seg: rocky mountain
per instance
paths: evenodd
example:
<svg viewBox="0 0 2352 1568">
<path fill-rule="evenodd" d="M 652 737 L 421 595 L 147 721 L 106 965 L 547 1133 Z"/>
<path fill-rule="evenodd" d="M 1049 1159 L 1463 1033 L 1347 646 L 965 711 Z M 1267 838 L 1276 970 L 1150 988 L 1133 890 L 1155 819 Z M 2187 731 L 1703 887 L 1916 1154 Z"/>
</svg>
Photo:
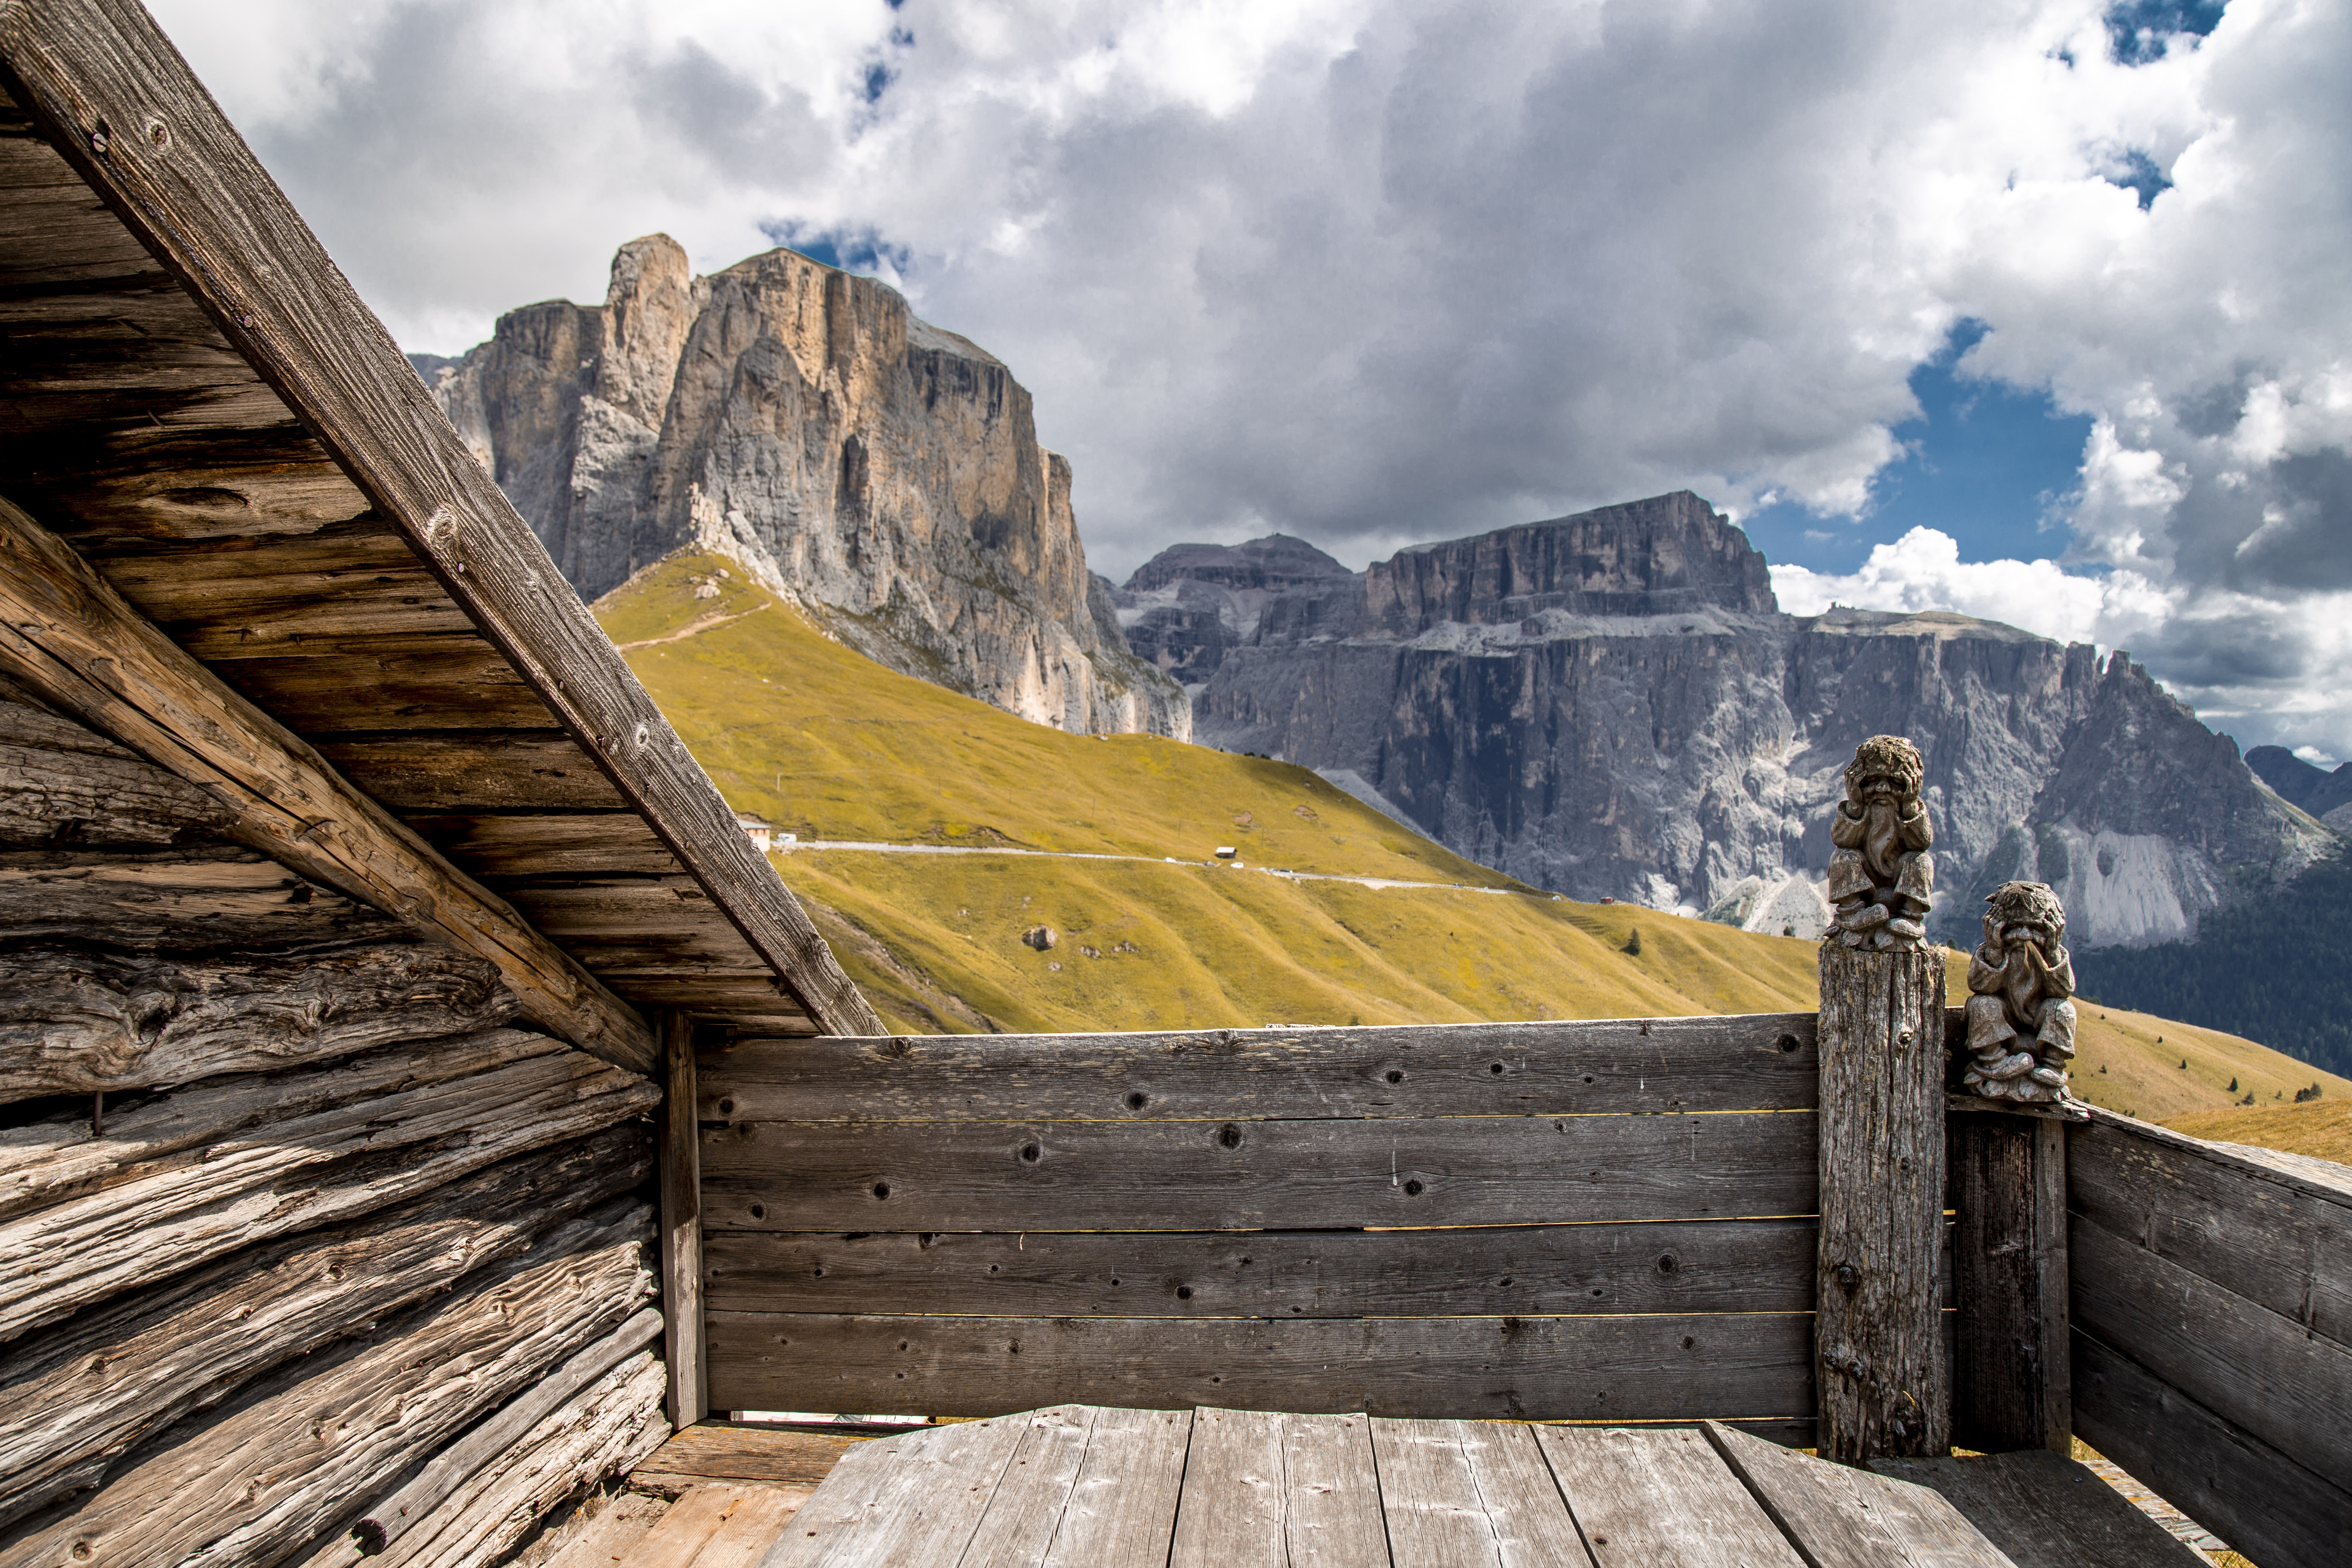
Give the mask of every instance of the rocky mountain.
<svg viewBox="0 0 2352 1568">
<path fill-rule="evenodd" d="M 2342 763 L 2331 773 L 2306 763 L 2284 747 L 2272 745 L 2253 748 L 2244 756 L 2249 766 L 2281 797 L 2342 833 L 2352 833 L 2352 763 Z"/>
<path fill-rule="evenodd" d="M 1031 399 L 1005 365 L 965 339 L 919 321 L 888 287 L 779 249 L 698 279 L 677 243 L 658 234 L 621 247 L 602 307 L 551 300 L 502 316 L 492 339 L 455 362 L 419 356 L 419 374 L 583 597 L 595 600 L 660 558 L 691 545 L 722 551 L 808 610 L 835 637 L 887 666 L 979 697 L 1022 717 L 1076 731 L 1190 734 L 1190 705 L 1178 682 L 1128 649 L 1110 604 L 1087 569 L 1072 512 L 1070 465 L 1037 444 Z"/>
<path fill-rule="evenodd" d="M 1763 555 L 1704 500 L 1685 492 L 1410 550 L 1343 579 L 1279 538 L 1231 548 L 1180 546 L 1146 565 L 1124 590 L 1130 637 L 1197 688 L 1196 723 L 1202 742 L 1314 766 L 1475 860 L 1572 896 L 1693 910 L 1752 929 L 1813 934 L 1826 913 L 1816 880 L 1827 861 L 1826 817 L 1855 742 L 1874 731 L 1906 733 L 1922 744 L 1938 832 L 1938 935 L 1972 942 L 1981 894 L 2009 877 L 2047 879 L 2062 893 L 2081 946 L 2134 946 L 2190 938 L 2204 913 L 2300 873 L 2335 837 L 2258 781 L 2228 738 L 2211 733 L 2132 660 L 1956 615 L 1844 610 L 1801 619 L 1778 611 Z"/>
</svg>

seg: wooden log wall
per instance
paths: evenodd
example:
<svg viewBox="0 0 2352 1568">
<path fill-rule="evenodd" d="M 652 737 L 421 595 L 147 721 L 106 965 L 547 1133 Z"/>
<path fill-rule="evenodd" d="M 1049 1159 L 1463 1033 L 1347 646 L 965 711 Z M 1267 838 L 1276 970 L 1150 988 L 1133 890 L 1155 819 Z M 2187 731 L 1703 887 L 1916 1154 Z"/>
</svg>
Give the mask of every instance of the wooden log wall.
<svg viewBox="0 0 2352 1568">
<path fill-rule="evenodd" d="M 2069 1129 L 2067 1152 L 2074 1427 L 2082 1437 L 2264 1568 L 2322 1568 L 2352 1561 L 2352 1185 L 2340 1164 L 2197 1140 L 2095 1110 L 2089 1123 Z"/>
<path fill-rule="evenodd" d="M 0 1564 L 351 1562 L 496 1563 L 565 1499 L 649 1452 L 667 1435 L 657 1305 L 653 1081 L 524 1026 L 496 971 L 222 838 L 217 801 L 58 715 L 0 694 Z"/>
<path fill-rule="evenodd" d="M 1811 1441 L 1816 1068 L 1812 1015 L 1728 1018 L 1193 1034 L 747 1041 L 704 1052 L 698 1067 L 711 1407 L 983 1415 L 1064 1402 L 1627 1421 L 1740 1418 L 1784 1442 Z"/>
</svg>

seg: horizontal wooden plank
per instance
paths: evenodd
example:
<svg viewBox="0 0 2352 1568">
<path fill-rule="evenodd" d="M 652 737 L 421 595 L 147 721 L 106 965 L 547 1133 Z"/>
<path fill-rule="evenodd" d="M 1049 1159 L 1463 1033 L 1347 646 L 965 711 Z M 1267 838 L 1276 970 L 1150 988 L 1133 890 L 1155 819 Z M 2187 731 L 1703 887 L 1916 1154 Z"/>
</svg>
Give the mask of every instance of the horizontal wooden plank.
<svg viewBox="0 0 2352 1568">
<path fill-rule="evenodd" d="M 2336 1343 L 2352 1347 L 2352 1191 L 2340 1199 L 2271 1171 L 2249 1169 L 2246 1160 L 2178 1135 L 2158 1139 L 2106 1121 L 2070 1129 L 2067 1150 L 2068 1203 L 2072 1212 Z"/>
<path fill-rule="evenodd" d="M 713 1231 L 706 1241 L 706 1298 L 712 1310 L 805 1312 L 979 1313 L 1009 1316 L 1329 1317 L 1811 1310 L 1816 1225 L 1808 1219 L 1441 1229 L 1437 1230 L 1117 1234 L 1044 1232 L 1026 1235 L 882 1232 L 820 1235 Z"/>
<path fill-rule="evenodd" d="M 541 816 L 467 814 L 409 816 L 408 825 L 470 873 L 496 886 L 501 878 L 634 875 L 675 876 L 683 868 L 639 815 L 625 810 Z"/>
<path fill-rule="evenodd" d="M 555 1149 L 510 1159 L 398 1207 L 343 1226 L 263 1243 L 173 1281 L 121 1297 L 16 1348 L 0 1375 L 0 1525 L 12 1521 L 66 1491 L 97 1485 L 109 1463 L 134 1440 L 222 1397 L 274 1365 L 331 1344 L 355 1329 L 448 1289 L 470 1270 L 522 1252 L 554 1225 L 638 1184 L 650 1173 L 654 1151 L 645 1128 L 625 1126 Z"/>
<path fill-rule="evenodd" d="M 506 810 L 624 810 L 627 804 L 589 757 L 569 737 L 550 731 L 530 733 L 383 734 L 323 736 L 315 748 L 345 776 L 394 811 L 421 815 Z"/>
<path fill-rule="evenodd" d="M 1230 1116 L 1243 1104 L 1253 1117 L 1409 1117 L 1584 1112 L 1810 1109 L 1815 1102 L 1815 1016 L 1808 1013 L 1718 1017 L 1108 1035 L 967 1036 L 828 1040 L 818 1046 L 740 1041 L 703 1056 L 699 1113 L 705 1120 L 885 1121 L 1163 1121 Z"/>
<path fill-rule="evenodd" d="M 1204 1405 L 1298 1411 L 1524 1419 L 1643 1420 L 1800 1415 L 1812 1406 L 1811 1314 L 1664 1315 L 1563 1318 L 1247 1321 L 1234 1320 L 822 1316 L 711 1312 L 708 1370 L 713 1407 L 987 1415 L 1068 1402 L 1157 1408 Z"/>
<path fill-rule="evenodd" d="M 704 1130 L 702 1152 L 706 1230 L 1193 1230 L 1537 1224 L 1803 1215 L 1816 1212 L 1812 1115 L 1787 1112 L 1661 1116 L 1517 1117 L 1318 1121 L 788 1124 L 752 1122 Z"/>
<path fill-rule="evenodd" d="M 2308 1333 L 2302 1326 L 2085 1219 L 2074 1218 L 2069 1229 L 2073 1323 L 2085 1333 L 2120 1351 L 2211 1412 L 2323 1476 L 2352 1476 L 2352 1351 Z"/>
<path fill-rule="evenodd" d="M 2186 1395 L 2124 1353 L 2077 1330 L 2073 1337 L 2074 1403 L 2078 1436 L 2263 1568 L 2336 1568 L 2352 1560 L 2352 1488 L 2307 1468 Z"/>
<path fill-rule="evenodd" d="M 108 854 L 92 850 L 0 851 L 0 921 L 13 940 L 90 940 L 119 950 L 194 952 L 401 939 L 406 929 L 386 915 L 312 883 L 273 860 L 235 846 Z"/>
<path fill-rule="evenodd" d="M 324 638 L 473 633 L 475 627 L 403 537 L 367 516 L 292 535 L 249 535 L 183 545 L 174 551 L 101 555 L 95 563 L 108 582 L 193 654 L 206 660 L 310 651 Z M 240 510 L 226 491 L 212 501 L 216 509 Z M 346 486 L 347 499 L 364 509 L 364 501 Z M 252 501 L 240 491 L 234 496 L 249 511 Z"/>
<path fill-rule="evenodd" d="M 743 1479 L 813 1485 L 823 1480 L 847 1450 L 868 1439 L 863 1436 L 793 1431 L 709 1421 L 679 1431 L 635 1468 L 642 1473 L 715 1479 Z"/>
<path fill-rule="evenodd" d="M 238 954 L 212 957 L 147 957 L 75 949 L 24 948 L 0 952 L 0 1101 L 53 1093 L 116 1092 L 312 1064 L 403 1041 L 478 1029 L 513 1018 L 517 1004 L 488 964 L 434 944 L 402 940 L 289 955 Z"/>
<path fill-rule="evenodd" d="M 658 969 L 606 969 L 599 972 L 609 986 L 634 1005 L 645 1008 L 673 1008 L 690 1013 L 698 1021 L 805 1037 L 815 1032 L 816 1025 L 804 1010 L 804 1004 L 788 992 L 772 973 L 711 969 L 688 963 Z"/>
<path fill-rule="evenodd" d="M 744 971 L 761 966 L 760 957 L 693 878 L 677 876 L 663 878 L 572 878 L 510 879 L 498 883 L 499 891 L 540 930 L 558 941 L 591 971 L 699 967 Z"/>
<path fill-rule="evenodd" d="M 0 1548 L 0 1568 L 72 1563 L 75 1544 L 121 1568 L 167 1568 L 200 1552 L 218 1563 L 278 1563 L 383 1489 L 470 1425 L 636 1311 L 653 1292 L 641 1258 L 652 1229 L 649 1211 L 625 1199 L 562 1226 L 541 1247 L 483 1269 L 457 1291 L 411 1314 L 387 1319 L 349 1344 L 294 1362 L 207 1417 L 165 1434 L 126 1458 L 105 1487 L 40 1520 Z"/>
<path fill-rule="evenodd" d="M 166 845 L 214 837 L 233 824 L 236 811 L 219 796 L 137 758 L 78 751 L 67 752 L 0 741 L 0 844 L 26 847 L 68 845 Z M 26 711 L 16 704 L 0 704 L 0 709 Z"/>
<path fill-rule="evenodd" d="M 305 641 L 297 651 L 257 652 L 252 647 L 213 655 L 212 668 L 223 680 L 285 725 L 308 738 L 354 731 L 553 731 L 553 715 L 494 647 L 469 630 L 432 636 L 342 637 Z M 261 646 L 276 651 L 289 647 L 281 639 Z"/>
<path fill-rule="evenodd" d="M 2050 1449 L 2018 1450 L 1916 1458 L 1874 1458 L 1869 1468 L 1944 1499 L 1998 1550 L 2000 1568 L 2211 1568 L 2211 1560 L 2180 1541 L 2086 1466 Z M 1960 1568 L 1970 1560 L 1940 1556 L 1928 1559 L 1938 1568 Z M 1835 1467 L 1844 1476 L 1859 1473 L 1846 1467 Z M 1885 1557 L 1864 1558 L 1873 1566 Z"/>
</svg>

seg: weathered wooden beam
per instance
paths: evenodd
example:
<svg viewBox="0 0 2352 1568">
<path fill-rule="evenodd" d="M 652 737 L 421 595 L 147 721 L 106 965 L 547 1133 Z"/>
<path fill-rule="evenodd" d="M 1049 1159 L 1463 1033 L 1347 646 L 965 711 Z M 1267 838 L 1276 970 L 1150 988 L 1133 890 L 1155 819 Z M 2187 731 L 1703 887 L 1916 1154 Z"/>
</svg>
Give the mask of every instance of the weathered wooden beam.
<svg viewBox="0 0 2352 1568">
<path fill-rule="evenodd" d="M 577 1138 L 652 1108 L 658 1092 L 643 1079 L 569 1050 L 282 1120 L 261 1120 L 242 1133 L 137 1168 L 111 1184 L 0 1224 L 0 1341 L 129 1289 L 211 1260 L 241 1247 L 388 1205 L 527 1149 Z"/>
<path fill-rule="evenodd" d="M 15 942 L 38 939 L 98 942 L 115 949 L 145 952 L 255 951 L 367 941 L 408 940 L 406 928 L 373 908 L 314 885 L 279 862 L 238 846 L 215 846 L 111 853 L 87 849 L 0 850 L 0 931 Z"/>
<path fill-rule="evenodd" d="M 505 1023 L 517 1006 L 489 965 L 433 943 L 404 940 L 341 946 L 299 954 L 173 959 L 46 947 L 0 952 L 0 1102 L 54 1093 L 111 1092 L 313 1064 L 405 1040 L 463 1033 Z M 13 1200 L 0 1193 L 0 1213 Z"/>
<path fill-rule="evenodd" d="M 138 1438 L 217 1402 L 271 1368 L 449 1289 L 472 1270 L 521 1253 L 559 1223 L 637 1185 L 651 1172 L 652 1144 L 641 1128 L 622 1127 L 549 1151 L 523 1154 L 348 1225 L 261 1243 L 168 1283 L 131 1293 L 89 1310 L 12 1352 L 0 1377 L 0 1526 L 14 1521 L 61 1495 L 100 1485 L 110 1465 Z"/>
<path fill-rule="evenodd" d="M 302 1559 L 302 1568 L 469 1568 L 496 1561 L 527 1538 L 551 1509 L 605 1478 L 629 1471 L 669 1433 L 660 1410 L 666 1374 L 657 1357 L 646 1352 L 626 1360 L 576 1394 L 460 1483 L 446 1499 L 381 1553 L 367 1553 L 347 1531 Z"/>
<path fill-rule="evenodd" d="M 1810 1110 L 1816 1102 L 1815 1016 L 1786 1015 L 1273 1030 L 1212 1030 L 1034 1036 L 956 1036 L 806 1042 L 743 1040 L 708 1053 L 699 1079 L 702 1118 L 713 1121 L 1178 1121 L 1207 1118 L 1511 1116 L 1630 1112 Z"/>
<path fill-rule="evenodd" d="M 663 1015 L 664 1088 L 660 1145 L 661 1258 L 666 1363 L 670 1380 L 667 1406 L 672 1425 L 684 1429 L 702 1420 L 709 1411 L 704 1360 L 704 1259 L 700 1205 L 699 1138 L 696 1116 L 695 1060 L 692 1016 L 675 1011 Z"/>
<path fill-rule="evenodd" d="M 1806 1215 L 1816 1206 L 1811 1115 L 1770 1112 L 1678 1116 L 1615 1115 L 1255 1121 L 748 1123 L 703 1131 L 702 1213 L 706 1230 L 1188 1230 L 1548 1224 Z M 1919 1283 L 1931 1314 L 1938 1234 L 1928 1235 Z"/>
<path fill-rule="evenodd" d="M 1120 1316 L 1301 1318 L 1586 1315 L 1812 1310 L 1815 1245 L 1811 1220 L 1780 1219 L 1426 1229 L 1204 1232 L 872 1232 L 814 1234 L 714 1230 L 704 1239 L 707 1307 L 712 1310 L 850 1313 L 886 1302 L 894 1312 L 1088 1318 Z"/>
<path fill-rule="evenodd" d="M 1719 1410 L 1799 1420 L 1811 1409 L 1810 1321 L 1804 1314 L 1667 1314 L 1596 1318 L 1438 1318 L 1291 1321 L 865 1316 L 714 1312 L 709 1314 L 709 1395 L 713 1409 L 795 1409 L 991 1415 L 1070 1400 L 1157 1409 L 1218 1404 L 1264 1409 L 1496 1419 L 1693 1420 Z"/>
<path fill-rule="evenodd" d="M 1950 1118 L 1949 1146 L 1957 1232 L 1953 1247 L 1957 1340 L 1953 1373 L 1953 1443 L 1987 1453 L 2037 1447 L 2070 1455 L 2073 1432 L 2067 1236 L 2066 1123 L 2053 1119 L 2004 1113 L 1991 1101 L 1977 1101 L 1983 1109 L 1956 1110 Z"/>
<path fill-rule="evenodd" d="M 534 1021 L 607 1060 L 646 1073 L 656 1061 L 650 1033 L 643 1019 L 498 897 L 460 872 L 382 805 L 343 779 L 316 751 L 227 687 L 128 605 L 68 547 L 11 504 L 0 503 L 0 668 L 48 703 L 178 776 L 213 792 L 237 813 L 225 835 L 492 964 Z"/>
<path fill-rule="evenodd" d="M 664 1312 L 649 1306 L 542 1376 L 524 1393 L 430 1459 L 412 1480 L 371 1506 L 352 1529 L 353 1545 L 373 1556 L 408 1534 L 480 1471 L 494 1465 L 555 1411 L 663 1332 Z"/>
<path fill-rule="evenodd" d="M 501 649 L 717 899 L 753 947 L 798 989 L 810 1013 L 832 1034 L 879 1035 L 885 1030 L 795 901 L 736 826 L 726 805 L 496 484 L 464 445 L 385 331 L 145 13 L 93 0 L 63 0 L 11 13 L 0 43 L 9 87 L 65 157 L 219 324 L 229 340 L 327 447 L 346 473 L 431 565 L 453 598 Z"/>
<path fill-rule="evenodd" d="M 479 1271 L 457 1291 L 429 1306 L 383 1321 L 350 1343 L 292 1363 L 212 1413 L 161 1432 L 125 1458 L 104 1487 L 68 1504 L 0 1546 L 0 1568 L 74 1562 L 77 1543 L 115 1568 L 168 1568 L 195 1554 L 216 1563 L 273 1563 L 314 1539 L 472 1424 L 632 1315 L 650 1296 L 653 1282 L 641 1264 L 652 1215 L 625 1198 L 561 1226 L 532 1250 Z"/>
<path fill-rule="evenodd" d="M 1939 1455 L 1950 1447 L 1950 1395 L 1938 1278 L 1943 1246 L 1946 1151 L 1942 1039 L 1945 971 L 1939 954 L 1920 949 L 1856 950 L 1832 941 L 1822 947 L 1818 1169 L 1820 1183 L 1816 1348 L 1821 1453 L 1852 1463 L 1880 1456 Z"/>
<path fill-rule="evenodd" d="M 0 845 L 28 847 L 60 845 L 168 845 L 217 835 L 234 822 L 236 811 L 216 795 L 161 769 L 71 721 L 20 704 L 0 700 Z"/>
</svg>

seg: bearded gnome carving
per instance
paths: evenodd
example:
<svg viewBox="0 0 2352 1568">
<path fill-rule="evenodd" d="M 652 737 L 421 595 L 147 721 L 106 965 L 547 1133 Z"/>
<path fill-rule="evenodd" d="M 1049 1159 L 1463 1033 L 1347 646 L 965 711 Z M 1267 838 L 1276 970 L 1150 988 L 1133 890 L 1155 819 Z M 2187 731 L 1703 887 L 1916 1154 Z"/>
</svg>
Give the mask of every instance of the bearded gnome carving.
<svg viewBox="0 0 2352 1568">
<path fill-rule="evenodd" d="M 2063 1104 L 2070 1100 L 2066 1067 L 2075 1054 L 2074 984 L 2070 957 L 2063 944 L 2066 919 L 2061 903 L 2048 885 L 2011 880 L 1990 894 L 1982 921 L 1983 941 L 1970 959 L 1968 982 L 1971 994 L 1967 1005 L 1969 1064 L 1963 1079 L 1968 1089 L 1989 1099 Z"/>
<path fill-rule="evenodd" d="M 1932 827 L 1920 795 L 1925 766 L 1920 752 L 1908 739 L 1881 734 L 1864 741 L 1845 772 L 1845 798 L 1836 806 L 1831 831 L 1833 848 L 1829 869 L 1829 897 L 1834 907 L 1834 939 L 1849 947 L 1886 950 L 1918 946 L 1933 889 Z"/>
</svg>

